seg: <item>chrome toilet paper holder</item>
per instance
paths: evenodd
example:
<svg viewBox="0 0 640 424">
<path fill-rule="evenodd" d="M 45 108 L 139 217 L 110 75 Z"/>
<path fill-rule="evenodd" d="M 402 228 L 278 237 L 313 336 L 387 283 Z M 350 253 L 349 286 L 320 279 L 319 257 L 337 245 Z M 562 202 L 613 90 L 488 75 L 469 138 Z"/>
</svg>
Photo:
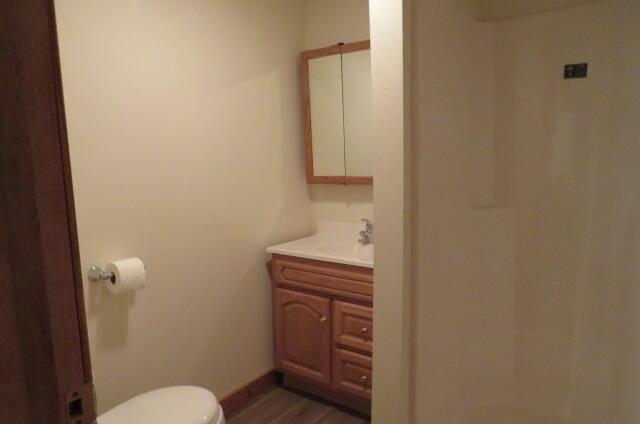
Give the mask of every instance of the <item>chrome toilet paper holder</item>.
<svg viewBox="0 0 640 424">
<path fill-rule="evenodd" d="M 100 268 L 96 266 L 92 266 L 88 273 L 88 277 L 89 281 L 94 282 L 109 281 L 114 282 L 115 274 L 112 272 L 105 271 Z"/>
</svg>

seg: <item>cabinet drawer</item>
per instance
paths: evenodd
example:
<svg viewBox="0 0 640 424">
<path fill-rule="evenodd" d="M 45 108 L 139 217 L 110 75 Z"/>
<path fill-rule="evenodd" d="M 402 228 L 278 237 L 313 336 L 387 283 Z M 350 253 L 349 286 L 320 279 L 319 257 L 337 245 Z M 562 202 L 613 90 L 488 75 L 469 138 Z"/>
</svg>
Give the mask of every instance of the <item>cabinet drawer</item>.
<svg viewBox="0 0 640 424">
<path fill-rule="evenodd" d="M 373 312 L 372 308 L 340 301 L 335 301 L 333 308 L 334 330 L 334 342 L 349 347 L 372 353 L 373 321 L 372 323 Z"/>
<path fill-rule="evenodd" d="M 372 361 L 371 357 L 344 350 L 335 347 L 334 352 L 334 358 L 333 381 L 334 389 L 343 392 L 369 399 L 371 398 L 372 376 Z"/>
<path fill-rule="evenodd" d="M 373 294 L 373 275 L 371 270 L 352 266 L 324 263 L 296 258 L 280 256 L 274 260 L 272 272 L 274 281 L 279 284 L 284 284 L 296 288 L 319 291 L 332 295 L 345 295 L 358 300 L 371 301 Z"/>
</svg>

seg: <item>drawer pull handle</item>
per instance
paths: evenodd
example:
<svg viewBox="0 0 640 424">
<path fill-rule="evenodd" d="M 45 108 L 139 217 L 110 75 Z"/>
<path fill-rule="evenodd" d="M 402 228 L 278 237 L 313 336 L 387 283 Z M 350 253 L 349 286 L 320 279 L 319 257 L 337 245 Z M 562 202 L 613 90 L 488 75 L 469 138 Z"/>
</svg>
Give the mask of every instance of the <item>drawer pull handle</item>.
<svg viewBox="0 0 640 424">
<path fill-rule="evenodd" d="M 367 336 L 369 332 L 369 329 L 367 327 L 363 327 L 361 330 L 361 333 L 365 336 Z"/>
<path fill-rule="evenodd" d="M 322 323 L 325 323 L 327 320 L 328 319 L 324 316 L 323 315 L 320 319 L 321 324 Z"/>
<path fill-rule="evenodd" d="M 362 382 L 366 384 L 368 380 L 368 376 L 365 375 L 361 377 Z"/>
</svg>

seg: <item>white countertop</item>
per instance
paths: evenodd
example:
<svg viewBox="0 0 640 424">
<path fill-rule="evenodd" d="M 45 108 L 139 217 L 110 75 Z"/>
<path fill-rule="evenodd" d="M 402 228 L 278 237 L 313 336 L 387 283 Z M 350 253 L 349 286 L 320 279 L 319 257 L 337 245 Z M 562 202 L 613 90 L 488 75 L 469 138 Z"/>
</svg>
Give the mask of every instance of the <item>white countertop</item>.
<svg viewBox="0 0 640 424">
<path fill-rule="evenodd" d="M 359 234 L 364 228 L 364 223 L 339 222 L 335 221 L 320 221 L 318 227 L 318 233 L 312 236 L 269 247 L 265 250 L 271 253 L 342 264 L 374 268 L 374 244 L 364 245 L 358 242 Z"/>
</svg>

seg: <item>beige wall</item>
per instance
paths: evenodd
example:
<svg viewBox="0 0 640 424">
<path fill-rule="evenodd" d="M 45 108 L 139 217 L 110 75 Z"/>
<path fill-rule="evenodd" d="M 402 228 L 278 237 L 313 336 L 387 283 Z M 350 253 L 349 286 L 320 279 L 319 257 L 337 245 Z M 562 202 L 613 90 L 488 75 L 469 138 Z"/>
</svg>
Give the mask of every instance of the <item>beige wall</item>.
<svg viewBox="0 0 640 424">
<path fill-rule="evenodd" d="M 539 13 L 543 13 L 560 9 L 602 1 L 609 1 L 607 0 L 512 0 L 508 1 L 500 0 L 476 0 L 477 4 L 477 15 L 480 20 L 501 20 L 519 16 L 524 16 Z"/>
<path fill-rule="evenodd" d="M 632 424 L 640 421 L 637 384 L 640 370 L 638 308 L 638 218 L 640 214 L 638 124 L 635 117 L 640 111 L 640 65 L 637 52 L 639 4 L 631 0 L 616 0 L 492 24 L 477 23 L 471 0 L 431 0 L 414 2 L 414 195 L 415 348 L 414 423 L 467 424 L 497 422 L 549 424 L 564 423 Z M 590 78 L 568 82 L 562 79 L 563 64 L 589 61 Z"/>
<path fill-rule="evenodd" d="M 347 43 L 369 39 L 370 35 L 369 8 L 369 0 L 306 0 L 305 39 L 305 49 L 314 49 L 337 44 L 341 42 Z"/>
<path fill-rule="evenodd" d="M 83 270 L 117 258 L 139 255 L 149 267 L 148 287 L 134 294 L 114 296 L 101 287 L 86 283 L 86 297 L 91 349 L 100 411 L 151 388 L 176 384 L 200 384 L 222 395 L 273 367 L 270 287 L 264 267 L 266 246 L 308 234 L 314 228 L 304 175 L 304 160 L 299 102 L 297 56 L 304 47 L 304 5 L 297 0 L 266 0 L 169 1 L 119 0 L 99 2 L 56 0 Z"/>
<path fill-rule="evenodd" d="M 305 0 L 305 50 L 324 47 L 343 42 L 347 43 L 369 39 L 369 0 Z M 315 222 L 325 219 L 347 221 L 356 221 L 362 218 L 373 218 L 373 190 L 371 186 L 309 185 L 309 195 L 312 202 Z"/>
</svg>

